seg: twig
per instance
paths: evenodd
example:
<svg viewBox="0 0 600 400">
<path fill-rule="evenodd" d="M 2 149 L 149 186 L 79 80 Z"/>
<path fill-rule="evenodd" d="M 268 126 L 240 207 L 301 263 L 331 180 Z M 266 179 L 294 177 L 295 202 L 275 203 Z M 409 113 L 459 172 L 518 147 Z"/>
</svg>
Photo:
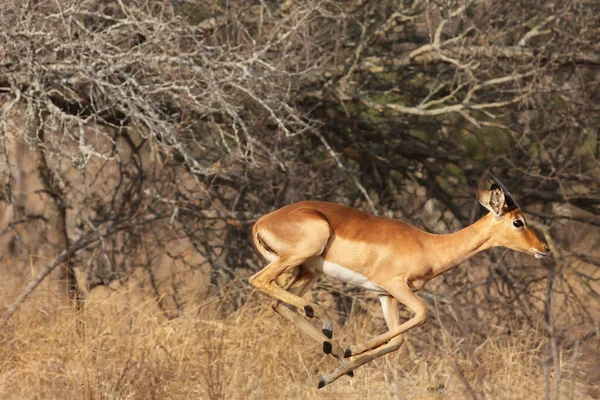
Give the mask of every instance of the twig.
<svg viewBox="0 0 600 400">
<path fill-rule="evenodd" d="M 353 182 L 361 192 L 365 198 L 370 208 L 370 211 L 375 215 L 379 215 L 373 201 L 367 191 L 356 176 L 346 169 L 346 168 L 337 154 L 332 148 L 324 137 L 319 131 L 315 130 L 314 133 L 321 141 L 332 157 L 335 161 L 338 168 L 348 174 L 353 181 Z"/>
<path fill-rule="evenodd" d="M 547 345 L 548 355 L 545 367 L 545 399 L 550 400 L 552 391 L 550 387 L 551 364 L 553 364 L 554 372 L 554 399 L 558 400 L 560 392 L 560 362 L 557 347 L 556 331 L 554 313 L 554 282 L 556 277 L 555 264 L 554 260 L 550 260 L 547 281 L 545 307 L 546 321 L 550 328 L 549 334 L 550 338 L 549 342 Z"/>
<path fill-rule="evenodd" d="M 536 36 L 549 33 L 552 31 L 542 31 L 541 29 L 545 27 L 548 24 L 556 19 L 556 15 L 551 15 L 541 22 L 535 26 L 523 36 L 523 37 L 518 43 L 519 46 L 525 46 L 530 39 Z"/>
<path fill-rule="evenodd" d="M 67 249 L 63 250 L 58 256 L 43 269 L 38 274 L 27 286 L 8 309 L 5 312 L 0 323 L 0 328 L 6 325 L 6 324 L 20 306 L 52 271 L 63 262 L 73 256 L 78 251 L 99 240 L 100 240 L 101 236 L 108 236 L 126 228 L 128 226 L 116 226 L 110 228 L 102 235 L 95 235 L 91 237 L 81 238 L 74 243 Z"/>
<path fill-rule="evenodd" d="M 574 393 L 575 377 L 577 370 L 578 361 L 579 349 L 579 341 L 576 341 L 575 344 L 574 348 L 573 359 L 571 369 L 572 370 L 570 382 L 569 387 L 569 400 L 573 400 L 574 398 Z"/>
</svg>

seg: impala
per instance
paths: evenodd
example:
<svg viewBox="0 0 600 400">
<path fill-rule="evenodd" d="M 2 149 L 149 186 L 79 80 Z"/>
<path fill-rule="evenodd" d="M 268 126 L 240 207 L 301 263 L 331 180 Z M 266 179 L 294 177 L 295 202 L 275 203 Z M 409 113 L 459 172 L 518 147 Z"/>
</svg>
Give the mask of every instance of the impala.
<svg viewBox="0 0 600 400">
<path fill-rule="evenodd" d="M 252 239 L 256 247 L 269 264 L 249 279 L 251 285 L 277 299 L 272 308 L 314 339 L 322 343 L 323 351 L 336 357 L 342 364 L 330 374 L 319 378 L 318 387 L 323 387 L 345 374 L 352 376 L 354 369 L 378 357 L 397 350 L 403 342 L 403 333 L 426 322 L 428 308 L 425 302 L 415 294 L 429 280 L 454 268 L 477 253 L 491 247 L 502 246 L 541 258 L 550 255 L 550 250 L 527 225 L 523 214 L 510 193 L 498 179 L 490 174 L 493 183 L 489 190 L 474 187 L 479 201 L 490 212 L 473 224 L 455 233 L 443 235 L 431 234 L 403 222 L 379 217 L 339 204 L 316 201 L 304 201 L 285 206 L 262 217 L 253 226 Z M 371 291 L 378 295 L 389 331 L 358 345 L 351 345 L 344 351 L 332 340 L 333 322 L 324 308 L 302 297 L 322 274 Z M 405 323 L 400 322 L 399 304 L 403 304 L 415 314 Z M 303 317 L 318 317 L 323 325 L 321 331 Z M 293 278 L 285 285 L 277 285 L 278 278 L 291 273 Z M 296 308 L 304 315 L 295 312 Z"/>
</svg>

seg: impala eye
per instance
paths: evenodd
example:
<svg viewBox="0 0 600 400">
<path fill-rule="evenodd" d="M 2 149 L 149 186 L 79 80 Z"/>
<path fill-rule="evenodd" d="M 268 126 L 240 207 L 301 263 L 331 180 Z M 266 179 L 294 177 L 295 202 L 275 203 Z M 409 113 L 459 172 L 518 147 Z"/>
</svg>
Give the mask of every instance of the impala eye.
<svg viewBox="0 0 600 400">
<path fill-rule="evenodd" d="M 513 220 L 513 225 L 518 228 L 520 228 L 524 226 L 524 224 L 522 220 L 515 220 L 514 222 Z"/>
</svg>

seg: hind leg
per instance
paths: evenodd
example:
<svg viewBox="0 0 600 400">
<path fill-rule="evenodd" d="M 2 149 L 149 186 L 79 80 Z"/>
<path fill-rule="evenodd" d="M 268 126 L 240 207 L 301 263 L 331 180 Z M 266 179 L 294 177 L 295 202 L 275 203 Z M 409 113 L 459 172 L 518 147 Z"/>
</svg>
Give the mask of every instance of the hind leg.
<svg viewBox="0 0 600 400">
<path fill-rule="evenodd" d="M 287 305 L 276 300 L 272 305 L 273 310 L 290 322 L 310 337 L 322 344 L 324 353 L 333 355 L 337 359 L 343 364 L 349 361 L 343 357 L 343 350 L 340 345 L 330 340 L 326 340 L 332 338 L 332 334 L 321 333 L 318 329 Z M 321 274 L 310 270 L 301 265 L 298 272 L 292 280 L 286 285 L 289 291 L 301 297 L 307 292 L 317 280 Z M 354 376 L 353 370 L 346 373 L 350 378 Z"/>
<path fill-rule="evenodd" d="M 343 352 L 340 346 L 327 340 L 332 338 L 332 331 L 325 331 L 321 332 L 298 314 L 280 301 L 275 301 L 272 306 L 276 312 L 294 324 L 305 333 L 323 345 L 323 351 L 327 354 L 331 354 L 339 360 L 344 360 L 343 356 Z M 288 286 L 288 291 L 300 297 L 304 296 L 317 280 L 321 274 L 311 270 L 301 265 L 299 272 Z"/>
<path fill-rule="evenodd" d="M 323 333 L 330 337 L 333 329 L 333 322 L 326 311 L 320 306 L 278 286 L 275 282 L 281 275 L 302 265 L 307 261 L 322 254 L 330 238 L 331 230 L 328 222 L 318 213 L 313 210 L 298 210 L 285 220 L 285 224 L 268 224 L 264 227 L 259 226 L 256 230 L 256 235 L 263 237 L 262 243 L 268 245 L 273 251 L 272 262 L 256 274 L 249 278 L 249 283 L 258 289 L 283 302 L 303 310 L 310 319 L 316 315 L 323 323 Z"/>
<path fill-rule="evenodd" d="M 301 264 L 312 257 L 294 258 L 282 256 L 275 260 L 249 279 L 250 284 L 280 301 L 303 310 L 306 317 L 313 318 L 316 314 L 321 321 L 323 333 L 328 337 L 332 337 L 333 326 L 333 322 L 326 311 L 320 306 L 274 284 L 273 281 L 282 273 Z"/>
</svg>

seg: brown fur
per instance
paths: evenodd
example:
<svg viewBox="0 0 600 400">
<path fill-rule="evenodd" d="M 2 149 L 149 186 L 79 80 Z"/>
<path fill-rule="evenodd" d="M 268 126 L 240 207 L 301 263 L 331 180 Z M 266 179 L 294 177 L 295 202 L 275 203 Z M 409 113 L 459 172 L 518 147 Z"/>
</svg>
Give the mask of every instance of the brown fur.
<svg viewBox="0 0 600 400">
<path fill-rule="evenodd" d="M 527 225 L 519 208 L 509 209 L 504 192 L 496 185 L 489 190 L 476 189 L 479 201 L 491 212 L 474 224 L 452 234 L 442 235 L 431 234 L 403 222 L 379 217 L 339 204 L 316 201 L 303 201 L 280 208 L 260 218 L 253 227 L 253 241 L 258 250 L 272 262 L 248 280 L 251 284 L 277 299 L 274 309 L 316 340 L 321 340 L 326 353 L 333 347 L 333 353 L 343 364 L 332 373 L 318 381 L 320 388 L 363 364 L 399 348 L 402 343 L 404 332 L 425 322 L 428 309 L 425 303 L 413 293 L 433 278 L 455 267 L 475 254 L 490 247 L 501 246 L 535 255 L 548 255 L 548 248 Z M 323 272 L 308 269 L 304 263 L 316 257 L 340 266 L 361 275 L 382 289 L 379 293 L 389 331 L 358 346 L 349 346 L 343 357 L 359 356 L 348 362 L 340 357 L 338 345 L 330 343 L 333 324 L 326 311 L 313 302 L 302 298 Z M 323 321 L 323 335 L 302 319 L 294 318 L 280 307 L 281 301 L 303 310 L 308 317 L 317 316 Z M 273 282 L 282 275 L 297 270 L 302 264 L 302 272 L 291 279 L 288 287 L 296 289 L 287 291 Z M 412 319 L 400 325 L 398 303 L 404 304 L 416 314 Z M 523 227 L 513 226 L 515 220 L 523 221 Z M 508 196 L 511 204 L 517 204 Z"/>
</svg>

